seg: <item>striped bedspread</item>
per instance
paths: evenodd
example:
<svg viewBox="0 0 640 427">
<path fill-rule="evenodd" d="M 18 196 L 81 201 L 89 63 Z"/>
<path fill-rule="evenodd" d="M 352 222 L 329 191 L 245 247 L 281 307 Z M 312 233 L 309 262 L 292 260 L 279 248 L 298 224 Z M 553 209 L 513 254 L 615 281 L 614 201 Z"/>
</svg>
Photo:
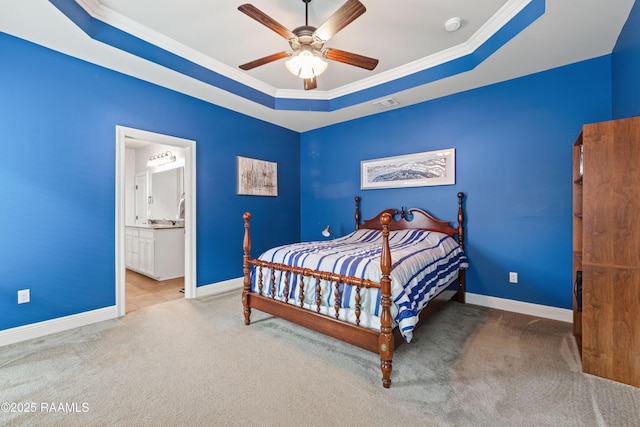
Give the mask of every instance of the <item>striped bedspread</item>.
<svg viewBox="0 0 640 427">
<path fill-rule="evenodd" d="M 467 258 L 455 240 L 443 233 L 418 230 L 390 231 L 389 240 L 392 260 L 391 283 L 392 305 L 391 309 L 394 325 L 398 325 L 405 340 L 409 343 L 420 312 L 435 295 L 457 277 L 459 268 L 468 268 Z M 272 248 L 261 255 L 260 260 L 337 273 L 367 279 L 379 283 L 381 278 L 380 259 L 382 232 L 375 230 L 357 230 L 349 235 L 329 241 L 299 243 Z M 362 289 L 360 325 L 379 330 L 380 289 Z M 340 319 L 355 323 L 355 287 L 340 285 L 341 302 Z M 322 313 L 334 316 L 335 286 L 330 283 L 322 283 Z M 315 279 L 305 278 L 304 283 L 304 306 L 315 311 Z M 289 294 L 285 297 L 293 304 L 299 304 L 300 279 L 297 275 L 289 278 Z M 284 276 L 275 271 L 276 299 L 284 300 Z M 263 267 L 263 295 L 270 295 L 271 271 Z M 258 275 L 255 267 L 252 276 L 252 291 L 258 292 Z"/>
</svg>

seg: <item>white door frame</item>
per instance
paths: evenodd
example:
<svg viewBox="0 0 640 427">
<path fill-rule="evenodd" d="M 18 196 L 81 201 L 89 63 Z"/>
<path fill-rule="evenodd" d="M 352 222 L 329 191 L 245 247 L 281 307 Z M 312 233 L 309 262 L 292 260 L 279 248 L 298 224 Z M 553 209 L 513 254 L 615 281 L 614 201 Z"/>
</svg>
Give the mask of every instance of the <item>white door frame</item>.
<svg viewBox="0 0 640 427">
<path fill-rule="evenodd" d="M 196 141 L 116 125 L 116 308 L 118 316 L 125 316 L 125 155 L 127 138 L 174 146 L 183 148 L 185 153 L 185 165 L 184 188 L 186 194 L 185 205 L 185 298 L 190 299 L 196 297 L 196 199 Z"/>
</svg>

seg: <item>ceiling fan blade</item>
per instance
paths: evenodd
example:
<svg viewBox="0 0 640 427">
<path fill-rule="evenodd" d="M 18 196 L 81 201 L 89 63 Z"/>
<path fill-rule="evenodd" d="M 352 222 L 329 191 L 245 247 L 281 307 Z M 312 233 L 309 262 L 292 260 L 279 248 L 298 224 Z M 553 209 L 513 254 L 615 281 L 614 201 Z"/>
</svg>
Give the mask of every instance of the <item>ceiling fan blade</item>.
<svg viewBox="0 0 640 427">
<path fill-rule="evenodd" d="M 368 70 L 372 70 L 378 65 L 378 60 L 373 58 L 368 57 L 352 53 L 337 49 L 328 48 L 323 50 L 323 56 L 328 59 L 363 68 Z"/>
<path fill-rule="evenodd" d="M 304 79 L 304 90 L 311 90 L 317 88 L 317 81 L 315 76 L 313 77 Z"/>
<path fill-rule="evenodd" d="M 287 39 L 295 38 L 296 37 L 294 33 L 258 9 L 254 6 L 250 4 L 244 4 L 240 6 L 239 5 L 238 10 L 244 13 L 255 20 L 277 33 L 281 36 Z"/>
<path fill-rule="evenodd" d="M 291 56 L 289 52 L 280 52 L 275 54 L 274 54 L 255 60 L 239 66 L 242 70 L 249 70 L 268 63 Z"/>
<path fill-rule="evenodd" d="M 342 6 L 320 26 L 316 30 L 314 34 L 323 41 L 327 41 L 347 25 L 363 14 L 366 10 L 365 6 L 358 0 L 347 0 L 347 2 Z"/>
</svg>

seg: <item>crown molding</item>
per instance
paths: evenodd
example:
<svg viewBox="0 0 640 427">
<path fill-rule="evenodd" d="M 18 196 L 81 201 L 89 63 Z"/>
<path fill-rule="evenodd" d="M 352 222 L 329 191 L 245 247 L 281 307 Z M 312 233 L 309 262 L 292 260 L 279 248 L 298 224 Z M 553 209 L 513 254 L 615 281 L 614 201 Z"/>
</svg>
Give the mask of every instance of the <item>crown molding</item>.
<svg viewBox="0 0 640 427">
<path fill-rule="evenodd" d="M 233 80 L 251 87 L 259 91 L 272 96 L 276 96 L 277 89 L 243 72 L 237 70 L 179 42 L 137 22 L 103 5 L 97 0 L 74 0 L 93 18 L 147 42 L 151 44 Z"/>
<path fill-rule="evenodd" d="M 509 0 L 477 31 L 466 42 L 410 63 L 329 91 L 307 91 L 291 89 L 278 89 L 234 68 L 224 64 L 120 14 L 102 5 L 99 0 L 49 0 L 53 5 L 75 3 L 95 22 L 76 17 L 71 19 L 93 38 L 136 56 L 145 54 L 146 45 L 141 47 L 141 41 L 158 50 L 150 61 L 200 81 L 275 110 L 316 111 L 333 111 L 386 96 L 393 92 L 408 89 L 458 74 L 474 68 L 545 13 L 545 0 Z M 195 72 L 184 63 L 194 64 L 203 68 Z"/>
<path fill-rule="evenodd" d="M 472 54 L 498 32 L 502 29 L 526 7 L 534 0 L 509 0 L 482 26 L 465 42 L 447 49 L 376 75 L 364 78 L 356 82 L 328 91 L 317 91 L 312 95 L 301 90 L 277 90 L 276 97 L 320 99 L 332 99 L 358 92 L 415 74 Z"/>
</svg>

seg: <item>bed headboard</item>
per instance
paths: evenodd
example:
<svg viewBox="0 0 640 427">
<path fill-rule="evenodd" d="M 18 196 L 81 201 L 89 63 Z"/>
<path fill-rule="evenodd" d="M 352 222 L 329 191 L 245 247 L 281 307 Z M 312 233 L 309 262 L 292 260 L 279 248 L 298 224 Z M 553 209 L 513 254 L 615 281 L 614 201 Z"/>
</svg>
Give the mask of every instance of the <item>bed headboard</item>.
<svg viewBox="0 0 640 427">
<path fill-rule="evenodd" d="M 464 194 L 460 191 L 457 195 L 458 199 L 458 228 L 452 227 L 449 221 L 443 221 L 435 218 L 425 211 L 417 208 L 405 209 L 404 207 L 399 211 L 395 209 L 387 209 L 382 211 L 374 217 L 360 223 L 360 197 L 355 197 L 356 207 L 355 219 L 356 229 L 369 229 L 382 230 L 381 216 L 386 213 L 391 214 L 392 220 L 389 226 L 389 231 L 409 229 L 418 229 L 435 231 L 447 234 L 452 237 L 457 235 L 459 244 L 463 247 L 464 233 L 464 221 L 463 200 Z"/>
</svg>

